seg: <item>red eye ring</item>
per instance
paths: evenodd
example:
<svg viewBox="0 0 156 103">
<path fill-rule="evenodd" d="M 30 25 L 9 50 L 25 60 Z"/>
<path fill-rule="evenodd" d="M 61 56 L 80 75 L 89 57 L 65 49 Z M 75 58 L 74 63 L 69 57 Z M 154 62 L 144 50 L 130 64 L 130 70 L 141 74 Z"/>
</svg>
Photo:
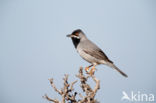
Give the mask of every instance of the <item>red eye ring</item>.
<svg viewBox="0 0 156 103">
<path fill-rule="evenodd" d="M 75 36 L 79 36 L 79 35 L 78 31 L 76 34 L 75 32 Z"/>
</svg>

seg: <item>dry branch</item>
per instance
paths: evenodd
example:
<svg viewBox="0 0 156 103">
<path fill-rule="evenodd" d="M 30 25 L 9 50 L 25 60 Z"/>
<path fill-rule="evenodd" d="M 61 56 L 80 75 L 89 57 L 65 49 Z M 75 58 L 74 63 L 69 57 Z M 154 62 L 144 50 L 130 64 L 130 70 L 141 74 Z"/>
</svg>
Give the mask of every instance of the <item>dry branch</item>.
<svg viewBox="0 0 156 103">
<path fill-rule="evenodd" d="M 81 88 L 85 94 L 86 95 L 81 95 L 83 94 L 79 93 L 79 99 L 77 98 L 76 97 L 78 93 L 79 92 L 75 92 L 73 87 L 74 85 L 77 81 L 77 80 L 71 83 L 68 83 L 68 75 L 65 75 L 63 79 L 64 83 L 64 85 L 62 89 L 61 90 L 57 89 L 53 81 L 53 78 L 49 79 L 49 81 L 53 89 L 60 95 L 61 95 L 62 99 L 62 100 L 53 99 L 47 96 L 48 95 L 42 96 L 46 99 L 51 102 L 56 103 L 98 103 L 98 102 L 95 98 L 95 96 L 97 92 L 100 88 L 100 81 L 93 75 L 86 74 L 85 76 L 83 73 L 83 68 L 81 67 L 80 66 L 79 73 L 75 76 L 79 78 L 81 84 L 80 85 Z M 88 78 L 92 78 L 92 79 L 95 83 L 96 84 L 94 88 L 92 89 L 90 85 L 87 83 L 88 79 Z"/>
</svg>

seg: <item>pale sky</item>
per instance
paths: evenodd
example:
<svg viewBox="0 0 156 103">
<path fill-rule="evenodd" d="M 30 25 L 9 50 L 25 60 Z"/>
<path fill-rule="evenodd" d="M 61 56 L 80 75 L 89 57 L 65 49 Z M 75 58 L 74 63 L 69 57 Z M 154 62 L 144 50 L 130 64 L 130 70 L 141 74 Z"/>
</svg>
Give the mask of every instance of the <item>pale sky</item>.
<svg viewBox="0 0 156 103">
<path fill-rule="evenodd" d="M 0 74 L 0 103 L 47 103 L 49 102 L 41 97 L 46 93 L 51 97 L 60 99 L 59 95 L 51 89 L 48 79 L 53 77 L 55 83 L 58 88 L 62 88 L 62 79 L 65 74 L 69 74 L 69 81 L 73 81 L 77 79 L 75 76 L 78 72 L 80 66 L 88 66 L 89 64 L 78 55 L 70 39 L 65 36 L 76 29 L 82 29 L 89 39 L 99 46 L 106 54 L 121 70 L 128 74 L 128 78 L 122 77 L 119 73 L 108 67 L 102 65 L 95 67 L 99 70 L 95 74 L 97 78 L 101 80 L 101 88 L 98 92 L 96 98 L 102 103 L 129 103 L 126 101 L 121 101 L 122 91 L 126 91 L 129 95 L 131 91 L 149 94 L 150 93 L 156 95 L 156 84 L 155 80 L 156 76 L 156 45 L 156 0 L 1 0 L 0 3 Z M 76 91 L 82 92 L 79 87 L 79 81 L 75 86 Z M 89 84 L 94 85 L 92 81 Z M 141 103 L 147 103 L 146 101 Z"/>
</svg>

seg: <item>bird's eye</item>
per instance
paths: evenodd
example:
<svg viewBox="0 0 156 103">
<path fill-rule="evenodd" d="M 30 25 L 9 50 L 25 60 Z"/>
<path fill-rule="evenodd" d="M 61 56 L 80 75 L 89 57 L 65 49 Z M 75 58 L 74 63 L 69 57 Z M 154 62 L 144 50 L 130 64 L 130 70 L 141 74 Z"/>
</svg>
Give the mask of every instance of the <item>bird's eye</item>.
<svg viewBox="0 0 156 103">
<path fill-rule="evenodd" d="M 78 33 L 73 36 L 75 37 L 73 38 L 80 39 L 79 34 Z"/>
<path fill-rule="evenodd" d="M 75 33 L 75 36 L 79 36 L 79 33 Z"/>
</svg>

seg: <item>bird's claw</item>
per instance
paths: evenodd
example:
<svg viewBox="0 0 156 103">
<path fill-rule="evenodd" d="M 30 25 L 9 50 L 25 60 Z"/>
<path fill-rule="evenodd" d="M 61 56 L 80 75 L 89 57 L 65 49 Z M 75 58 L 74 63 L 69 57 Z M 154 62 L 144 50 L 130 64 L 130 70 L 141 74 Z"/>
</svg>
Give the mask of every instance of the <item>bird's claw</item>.
<svg viewBox="0 0 156 103">
<path fill-rule="evenodd" d="M 89 67 L 86 67 L 85 70 L 87 73 L 89 71 Z"/>
<path fill-rule="evenodd" d="M 91 69 L 89 73 L 91 76 L 94 75 L 96 69 Z"/>
</svg>

